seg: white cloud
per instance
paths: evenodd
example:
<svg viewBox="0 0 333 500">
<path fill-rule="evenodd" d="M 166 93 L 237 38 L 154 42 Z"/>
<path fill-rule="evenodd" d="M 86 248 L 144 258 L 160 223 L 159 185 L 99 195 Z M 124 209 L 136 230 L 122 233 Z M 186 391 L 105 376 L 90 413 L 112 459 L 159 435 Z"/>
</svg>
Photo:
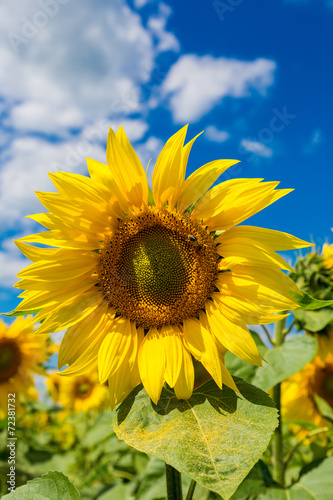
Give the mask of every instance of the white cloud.
<svg viewBox="0 0 333 500">
<path fill-rule="evenodd" d="M 157 51 L 175 50 L 177 43 L 175 36 L 165 30 L 166 20 L 169 14 L 162 9 L 157 17 L 159 25 L 152 21 L 152 29 L 144 27 L 140 16 L 120 0 L 109 2 L 81 0 L 79 8 L 75 1 L 60 6 L 56 1 L 58 12 L 51 16 L 40 7 L 44 2 L 28 2 L 18 0 L 14 10 L 10 4 L 4 2 L 0 7 L 0 27 L 8 41 L 0 47 L 1 73 L 0 83 L 2 96 L 11 107 L 6 124 L 20 130 L 64 135 L 67 129 L 83 127 L 87 122 L 108 116 L 125 115 L 142 110 L 140 87 L 149 81 L 154 68 Z"/>
<path fill-rule="evenodd" d="M 122 124 L 130 141 L 134 142 L 142 139 L 148 127 L 145 121 L 138 119 L 125 119 L 123 120 L 102 120 L 84 128 L 82 132 L 73 138 L 59 142 L 50 142 L 42 138 L 32 137 L 20 137 L 15 139 L 3 154 L 2 161 L 3 165 L 0 171 L 0 211 L 1 229 L 3 230 L 11 226 L 22 227 L 24 215 L 45 211 L 33 191 L 54 191 L 55 189 L 47 174 L 58 170 L 67 171 L 83 174 L 87 173 L 85 157 L 90 157 L 105 163 L 105 146 L 109 125 L 116 130 Z M 147 145 L 147 156 L 154 150 L 154 137 Z"/>
<path fill-rule="evenodd" d="M 178 52 L 180 49 L 180 45 L 178 40 L 173 33 L 166 31 L 166 24 L 169 17 L 171 13 L 171 9 L 164 3 L 159 3 L 159 14 L 157 15 L 151 16 L 148 20 L 147 26 L 155 37 L 156 37 L 158 42 L 157 47 L 157 52 L 173 51 Z"/>
<path fill-rule="evenodd" d="M 258 156 L 269 158 L 273 155 L 273 150 L 267 146 L 262 143 L 261 142 L 247 139 L 243 139 L 242 141 L 241 139 L 241 147 L 247 151 L 255 153 Z"/>
<path fill-rule="evenodd" d="M 209 55 L 201 56 L 190 54 L 181 56 L 171 68 L 162 84 L 161 91 L 172 113 L 175 122 L 180 123 L 197 121 L 227 96 L 238 98 L 249 96 L 253 90 L 265 95 L 267 89 L 273 82 L 276 65 L 274 61 L 261 58 L 253 61 L 242 61 L 234 59 L 220 58 L 215 58 Z"/>
<path fill-rule="evenodd" d="M 138 9 L 142 8 L 143 7 L 149 3 L 150 3 L 155 0 L 134 0 L 134 6 Z"/>
<path fill-rule="evenodd" d="M 145 143 L 137 145 L 135 149 L 141 161 L 144 168 L 148 168 L 147 177 L 148 175 L 148 181 L 151 182 L 152 175 L 154 166 L 157 158 L 164 145 L 163 141 L 151 135 Z"/>
<path fill-rule="evenodd" d="M 23 256 L 16 246 L 12 239 L 7 239 L 2 242 L 2 247 L 0 250 L 0 258 L 1 280 L 1 287 L 6 288 L 12 288 L 13 286 L 18 280 L 16 277 L 17 273 L 24 267 L 31 263 L 30 261 Z"/>
<path fill-rule="evenodd" d="M 213 125 L 209 125 L 211 126 L 206 127 L 204 134 L 207 139 L 213 142 L 221 143 L 224 142 L 230 138 L 230 134 L 227 131 L 218 129 L 218 128 Z"/>
<path fill-rule="evenodd" d="M 306 145 L 303 149 L 303 153 L 307 155 L 310 155 L 315 153 L 318 147 L 322 144 L 323 140 L 323 133 L 321 129 L 318 128 L 313 131 L 309 141 L 308 141 Z"/>
<path fill-rule="evenodd" d="M 100 161 L 105 161 L 105 148 L 84 140 L 66 141 L 62 143 L 52 143 L 40 138 L 22 137 L 14 140 L 6 151 L 5 161 L 0 173 L 0 210 L 1 230 L 11 227 L 21 228 L 24 223 L 24 215 L 45 211 L 33 191 L 54 191 L 55 189 L 46 172 L 53 172 L 59 170 L 74 171 L 78 173 L 86 173 L 85 156 L 89 155 Z"/>
</svg>

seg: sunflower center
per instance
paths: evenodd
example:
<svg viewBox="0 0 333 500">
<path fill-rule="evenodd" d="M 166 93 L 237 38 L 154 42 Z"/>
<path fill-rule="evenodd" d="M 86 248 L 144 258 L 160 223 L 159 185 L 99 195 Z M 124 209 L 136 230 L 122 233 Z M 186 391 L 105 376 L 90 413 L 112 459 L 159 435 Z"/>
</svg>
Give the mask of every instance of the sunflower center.
<svg viewBox="0 0 333 500">
<path fill-rule="evenodd" d="M 200 222 L 187 216 L 163 209 L 151 208 L 137 216 L 133 216 L 119 222 L 115 231 L 105 240 L 98 268 L 99 284 L 110 304 L 119 315 L 123 315 L 144 328 L 157 327 L 167 324 L 176 324 L 191 316 L 196 316 L 205 303 L 214 288 L 214 282 L 217 276 L 217 264 L 219 257 L 216 251 L 213 239 Z"/>
<path fill-rule="evenodd" d="M 75 394 L 76 398 L 81 399 L 85 399 L 89 397 L 92 392 L 93 387 L 90 381 L 88 380 L 83 379 L 79 380 L 75 386 Z"/>
<path fill-rule="evenodd" d="M 333 408 L 333 372 L 331 372 L 324 378 L 321 387 L 321 397 L 323 397 Z"/>
<path fill-rule="evenodd" d="M 7 339 L 5 338 L 0 340 L 0 383 L 4 382 L 10 379 L 16 373 L 21 361 L 21 352 L 19 348 L 16 343 L 11 339 Z"/>
</svg>

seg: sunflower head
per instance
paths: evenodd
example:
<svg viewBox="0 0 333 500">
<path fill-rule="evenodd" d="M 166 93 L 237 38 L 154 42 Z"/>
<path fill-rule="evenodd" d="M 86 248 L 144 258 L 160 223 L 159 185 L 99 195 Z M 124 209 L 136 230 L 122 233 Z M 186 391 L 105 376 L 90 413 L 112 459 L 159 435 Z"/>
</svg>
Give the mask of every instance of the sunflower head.
<svg viewBox="0 0 333 500">
<path fill-rule="evenodd" d="M 331 265 L 331 258 L 332 249 L 325 243 L 322 250 L 323 251 L 311 252 L 297 258 L 294 271 L 290 273 L 290 276 L 300 288 L 319 300 L 333 300 L 333 269 Z M 299 330 L 304 328 L 308 334 L 315 336 L 318 342 L 318 355 L 324 360 L 328 353 L 333 353 L 333 305 L 314 311 L 295 311 L 296 326 Z"/>
<path fill-rule="evenodd" d="M 47 378 L 47 385 L 51 396 L 54 402 L 59 403 L 65 411 L 68 410 L 78 412 L 92 410 L 100 410 L 106 408 L 108 397 L 108 392 L 105 386 L 99 384 L 97 369 L 96 369 L 91 373 L 87 373 L 83 375 L 68 377 L 64 377 L 56 373 L 50 374 Z"/>
<path fill-rule="evenodd" d="M 33 374 L 44 374 L 45 371 L 42 365 L 54 351 L 53 346 L 48 336 L 35 336 L 32 319 L 19 317 L 8 327 L 5 323 L 0 320 L 0 418 L 4 418 L 7 414 L 7 403 L 9 394 L 15 394 L 15 404 L 19 405 L 23 401 L 27 401 L 38 398 L 33 378 Z"/>
<path fill-rule="evenodd" d="M 81 378 L 94 369 L 98 370 L 100 383 L 108 383 L 112 407 L 123 400 L 141 381 L 154 402 L 158 402 L 164 381 L 173 389 L 180 400 L 191 397 L 194 384 L 193 358 L 200 363 L 221 388 L 223 383 L 238 390 L 224 363 L 224 353 L 229 350 L 248 362 L 261 366 L 261 357 L 246 325 L 275 322 L 285 316 L 278 313 L 298 306 L 289 291 L 299 292 L 297 285 L 280 270 L 292 269 L 275 251 L 302 247 L 310 244 L 285 233 L 239 224 L 291 191 L 276 189 L 278 182 L 264 182 L 260 179 L 234 179 L 212 186 L 226 169 L 238 161 L 234 160 L 219 160 L 203 165 L 186 179 L 186 165 L 194 139 L 185 144 L 186 126 L 168 140 L 156 162 L 150 188 L 144 168 L 121 127 L 116 134 L 110 129 L 107 146 L 107 164 L 88 159 L 89 177 L 61 172 L 49 175 L 59 192 L 36 194 L 49 212 L 30 216 L 48 230 L 23 238 L 16 244 L 33 263 L 18 274 L 20 280 L 16 286 L 25 290 L 19 310 L 40 309 L 34 320 L 43 321 L 37 333 L 46 333 L 67 328 L 59 353 L 59 368 L 70 365 L 62 374 Z M 81 401 L 89 401 L 90 385 L 77 378 L 77 384 L 67 382 Z M 36 248 L 26 243 L 42 243 L 54 248 Z M 61 398 L 61 386 L 53 391 Z"/>
<path fill-rule="evenodd" d="M 282 411 L 285 419 L 291 421 L 300 422 L 312 422 L 318 427 L 322 427 L 328 424 L 322 416 L 316 400 L 316 396 L 322 398 L 333 410 L 333 355 L 329 354 L 324 361 L 318 356 L 310 363 L 297 373 L 282 383 Z"/>
</svg>

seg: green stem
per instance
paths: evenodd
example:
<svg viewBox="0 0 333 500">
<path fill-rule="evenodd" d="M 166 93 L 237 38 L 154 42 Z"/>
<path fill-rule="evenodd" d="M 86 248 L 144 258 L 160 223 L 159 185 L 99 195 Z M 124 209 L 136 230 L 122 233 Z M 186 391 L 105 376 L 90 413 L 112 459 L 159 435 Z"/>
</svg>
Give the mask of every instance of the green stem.
<svg viewBox="0 0 333 500">
<path fill-rule="evenodd" d="M 329 427 L 321 427 L 321 428 L 313 430 L 306 435 L 299 441 L 297 443 L 289 452 L 286 456 L 284 460 L 284 464 L 287 465 L 290 461 L 292 458 L 294 454 L 303 443 L 306 439 L 310 438 L 317 435 L 318 434 L 325 433 L 329 431 Z"/>
<path fill-rule="evenodd" d="M 271 345 L 272 344 L 274 347 L 275 342 L 272 338 L 266 326 L 265 325 L 261 325 Z"/>
<path fill-rule="evenodd" d="M 283 459 L 283 437 L 282 428 L 281 405 L 281 383 L 278 383 L 273 389 L 273 399 L 276 405 L 277 409 L 279 413 L 279 422 L 274 434 L 273 441 L 273 476 L 276 482 L 280 484 L 283 488 L 285 484 L 285 467 Z M 275 337 L 274 341 L 276 347 L 283 344 L 285 335 L 284 336 L 285 324 L 285 319 L 284 319 L 276 323 Z"/>
<path fill-rule="evenodd" d="M 166 474 L 167 496 L 167 500 L 182 500 L 183 498 L 182 493 L 181 474 L 169 464 L 165 464 L 166 466 Z"/>
<path fill-rule="evenodd" d="M 190 484 L 190 485 L 186 498 L 186 500 L 192 500 L 194 492 L 196 485 L 197 484 L 195 480 L 192 480 Z"/>
</svg>

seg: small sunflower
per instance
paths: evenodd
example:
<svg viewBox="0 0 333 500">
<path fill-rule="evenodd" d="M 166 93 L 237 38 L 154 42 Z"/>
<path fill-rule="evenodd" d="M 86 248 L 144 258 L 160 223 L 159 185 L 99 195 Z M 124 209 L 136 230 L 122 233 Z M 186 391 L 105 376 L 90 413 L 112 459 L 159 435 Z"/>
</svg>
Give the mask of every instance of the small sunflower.
<svg viewBox="0 0 333 500">
<path fill-rule="evenodd" d="M 305 256 L 299 256 L 296 262 L 295 267 L 290 276 L 301 289 L 317 299 L 322 300 L 333 300 L 333 245 L 329 246 L 324 243 L 321 254 L 319 250 L 307 253 Z M 317 355 L 324 360 L 329 353 L 333 353 L 333 306 L 328 306 L 322 309 L 311 311 L 294 311 L 297 329 L 305 329 L 306 333 L 313 336 L 317 339 L 318 345 Z"/>
<path fill-rule="evenodd" d="M 19 317 L 8 327 L 0 319 L 0 419 L 7 417 L 9 394 L 15 394 L 15 402 L 16 410 L 22 400 L 28 401 L 37 399 L 37 394 L 32 374 L 46 374 L 42 365 L 48 358 L 53 350 L 48 336 L 35 336 L 32 319 Z"/>
<path fill-rule="evenodd" d="M 327 421 L 321 415 L 316 403 L 315 396 L 317 395 L 323 399 L 333 408 L 333 355 L 330 353 L 324 361 L 318 356 L 310 363 L 297 373 L 283 382 L 282 389 L 282 410 L 285 420 L 299 422 L 313 422 L 318 428 L 327 425 Z"/>
<path fill-rule="evenodd" d="M 326 242 L 323 246 L 322 251 L 322 255 L 324 263 L 324 266 L 328 269 L 332 270 L 333 268 L 333 244 L 329 245 Z M 332 273 L 331 279 L 333 279 L 333 275 Z"/>
<path fill-rule="evenodd" d="M 100 383 L 108 382 L 112 408 L 122 401 L 141 381 L 153 401 L 158 402 L 164 381 L 173 389 L 180 400 L 191 397 L 194 383 L 193 358 L 201 362 L 220 388 L 223 383 L 238 390 L 224 364 L 224 353 L 229 350 L 242 359 L 260 366 L 261 357 L 246 324 L 272 323 L 284 317 L 275 313 L 299 307 L 289 291 L 300 293 L 295 283 L 279 269 L 291 270 L 290 266 L 274 251 L 298 248 L 311 245 L 289 234 L 256 227 L 237 225 L 291 191 L 287 189 L 275 190 L 279 182 L 264 182 L 260 179 L 232 179 L 210 188 L 225 170 L 238 161 L 234 160 L 218 160 L 205 164 L 185 179 L 187 160 L 195 138 L 184 145 L 187 126 L 181 129 L 167 141 L 158 158 L 153 173 L 151 190 L 144 170 L 122 127 L 116 133 L 110 128 L 107 145 L 107 165 L 88 158 L 89 177 L 63 172 L 49 174 L 59 193 L 35 193 L 49 212 L 30 216 L 49 230 L 22 238 L 16 244 L 33 263 L 18 274 L 20 280 L 15 286 L 24 290 L 18 311 L 39 309 L 34 321 L 44 320 L 37 333 L 46 333 L 67 329 L 59 351 L 59 368 L 70 365 L 64 374 L 80 376 L 98 365 Z M 55 248 L 36 248 L 26 243 L 44 244 Z"/>
<path fill-rule="evenodd" d="M 49 375 L 46 382 L 52 398 L 55 403 L 60 403 L 64 410 L 68 410 L 80 412 L 85 412 L 92 409 L 101 409 L 106 407 L 108 398 L 108 394 L 107 387 L 99 384 L 97 368 L 91 372 L 76 376 L 67 377 L 63 377 L 57 373 Z"/>
</svg>

